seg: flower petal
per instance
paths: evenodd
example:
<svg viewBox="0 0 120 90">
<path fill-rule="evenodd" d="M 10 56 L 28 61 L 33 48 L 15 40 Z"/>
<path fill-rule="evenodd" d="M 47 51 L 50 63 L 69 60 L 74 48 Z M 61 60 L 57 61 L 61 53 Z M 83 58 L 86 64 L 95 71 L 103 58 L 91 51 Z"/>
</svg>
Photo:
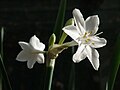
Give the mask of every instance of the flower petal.
<svg viewBox="0 0 120 90">
<path fill-rule="evenodd" d="M 99 48 L 105 46 L 107 42 L 106 39 L 97 37 L 95 36 L 94 36 L 89 39 L 93 42 L 92 43 L 90 46 L 94 48 Z"/>
<path fill-rule="evenodd" d="M 84 20 L 84 19 L 82 14 L 79 9 L 74 9 L 73 12 L 73 17 L 74 17 L 76 22 L 79 22 L 84 28 L 84 23 L 85 25 Z"/>
<path fill-rule="evenodd" d="M 32 57 L 31 59 L 27 61 L 27 67 L 30 69 L 32 69 L 36 61 L 36 59 L 35 61 Z"/>
<path fill-rule="evenodd" d="M 78 29 L 79 27 L 80 33 L 81 34 L 83 35 L 85 32 L 85 30 L 80 27 L 83 27 L 84 29 L 85 24 L 83 16 L 79 9 L 74 9 L 73 12 L 73 16 L 75 20 L 75 23 L 77 27 Z"/>
<path fill-rule="evenodd" d="M 78 48 L 76 52 L 73 56 L 73 60 L 76 64 L 77 63 L 81 61 L 86 58 L 85 45 L 81 44 Z"/>
<path fill-rule="evenodd" d="M 23 50 L 17 55 L 16 60 L 19 61 L 23 62 L 28 60 L 31 55 L 24 50 Z"/>
<path fill-rule="evenodd" d="M 98 70 L 99 66 L 99 54 L 97 50 L 93 48 L 89 47 L 91 46 L 86 46 L 86 50 L 87 56 L 92 65 L 95 70 Z"/>
<path fill-rule="evenodd" d="M 39 63 L 44 63 L 44 55 L 42 54 L 38 54 L 37 57 L 36 61 Z"/>
<path fill-rule="evenodd" d="M 31 49 L 28 43 L 24 42 L 20 42 L 22 41 L 18 42 L 22 49 L 27 50 L 25 51 L 30 51 Z"/>
<path fill-rule="evenodd" d="M 98 28 L 100 21 L 99 23 L 99 19 L 98 15 L 94 15 L 89 17 L 85 20 L 85 25 L 86 31 L 90 32 L 92 34 L 90 35 L 94 35 L 98 30 Z"/>
<path fill-rule="evenodd" d="M 42 43 L 41 43 L 39 39 L 34 35 L 35 36 L 31 37 L 30 42 L 29 42 L 33 49 L 37 50 L 41 50 L 41 51 L 45 49 L 45 45 Z"/>
<path fill-rule="evenodd" d="M 74 40 L 76 41 L 77 39 L 77 37 L 78 39 L 80 35 L 79 32 L 75 26 L 71 25 L 64 27 L 62 30 Z"/>
</svg>

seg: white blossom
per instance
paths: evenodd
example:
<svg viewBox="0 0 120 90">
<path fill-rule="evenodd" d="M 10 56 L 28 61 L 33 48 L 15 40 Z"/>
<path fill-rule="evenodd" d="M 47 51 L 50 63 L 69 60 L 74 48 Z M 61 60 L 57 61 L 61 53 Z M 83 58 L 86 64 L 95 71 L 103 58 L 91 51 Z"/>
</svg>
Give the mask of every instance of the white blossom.
<svg viewBox="0 0 120 90">
<path fill-rule="evenodd" d="M 69 25 L 64 27 L 63 30 L 67 35 L 68 35 L 74 40 L 78 43 L 78 48 L 76 52 L 73 56 L 73 60 L 76 64 L 77 63 L 86 58 L 87 57 L 91 63 L 94 69 L 97 70 L 98 70 L 99 66 L 99 54 L 97 50 L 94 48 L 99 48 L 105 46 L 107 42 L 104 38 L 100 38 L 97 36 L 101 33 L 97 34 L 96 33 L 98 30 L 99 23 L 100 23 L 98 15 L 89 16 L 85 21 L 83 17 L 83 16 L 79 9 L 74 9 L 73 12 L 73 16 L 75 23 L 74 25 Z"/>
<path fill-rule="evenodd" d="M 41 42 L 40 41 L 35 35 L 33 36 L 32 36 L 29 42 L 29 43 L 21 41 L 20 40 L 19 44 L 23 50 L 18 54 L 16 60 L 21 61 L 22 62 L 27 61 L 27 66 L 29 69 L 33 68 L 34 65 L 36 61 L 39 63 L 44 63 L 44 57 L 43 53 L 44 51 L 43 50 L 45 49 L 45 45 Z"/>
</svg>

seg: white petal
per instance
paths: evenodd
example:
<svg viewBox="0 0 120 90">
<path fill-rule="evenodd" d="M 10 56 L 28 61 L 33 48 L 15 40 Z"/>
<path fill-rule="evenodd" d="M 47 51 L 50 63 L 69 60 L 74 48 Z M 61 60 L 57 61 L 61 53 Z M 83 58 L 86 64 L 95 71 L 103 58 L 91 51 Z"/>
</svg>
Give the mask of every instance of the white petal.
<svg viewBox="0 0 120 90">
<path fill-rule="evenodd" d="M 44 63 L 44 55 L 42 54 L 38 54 L 37 57 L 36 61 L 39 63 Z"/>
<path fill-rule="evenodd" d="M 85 45 L 81 44 L 83 45 L 79 46 L 76 52 L 73 56 L 73 60 L 76 64 L 77 63 L 86 58 Z"/>
<path fill-rule="evenodd" d="M 25 42 L 20 42 L 22 41 L 18 42 L 22 49 L 27 50 L 25 51 L 30 51 L 31 49 L 29 44 Z"/>
<path fill-rule="evenodd" d="M 76 26 L 79 28 L 81 34 L 83 35 L 85 33 L 84 29 L 81 28 L 82 26 L 84 28 L 85 27 L 84 23 L 85 24 L 83 16 L 79 9 L 74 9 L 73 12 L 73 18 L 74 16 Z"/>
<path fill-rule="evenodd" d="M 62 30 L 74 40 L 76 41 L 77 38 L 79 38 L 80 34 L 76 27 L 72 25 L 71 25 L 64 27 Z"/>
<path fill-rule="evenodd" d="M 91 46 L 86 46 L 86 50 L 87 56 L 92 65 L 95 70 L 98 70 L 99 66 L 99 54 L 97 50 L 93 48 L 89 47 Z"/>
<path fill-rule="evenodd" d="M 27 67 L 30 69 L 32 69 L 36 61 L 32 58 L 31 59 L 27 61 Z"/>
<path fill-rule="evenodd" d="M 98 30 L 98 28 L 100 21 L 99 23 L 99 19 L 98 15 L 93 15 L 95 16 L 91 16 L 87 18 L 85 22 L 86 22 L 85 25 L 86 31 L 90 32 L 93 36 Z"/>
<path fill-rule="evenodd" d="M 31 55 L 27 52 L 24 50 L 22 50 L 17 56 L 16 60 L 23 62 L 28 60 Z"/>
<path fill-rule="evenodd" d="M 79 22 L 84 28 L 84 19 L 82 14 L 79 9 L 74 9 L 73 12 L 73 16 L 77 22 Z"/>
<path fill-rule="evenodd" d="M 45 45 L 42 43 L 41 43 L 39 39 L 34 35 L 35 36 L 31 37 L 30 42 L 29 42 L 33 49 L 37 50 L 41 50 L 41 51 L 45 49 Z"/>
<path fill-rule="evenodd" d="M 94 36 L 95 37 L 91 37 L 90 39 L 92 42 L 90 46 L 94 48 L 99 48 L 105 46 L 107 42 L 106 39 L 102 38 L 101 38 Z"/>
</svg>

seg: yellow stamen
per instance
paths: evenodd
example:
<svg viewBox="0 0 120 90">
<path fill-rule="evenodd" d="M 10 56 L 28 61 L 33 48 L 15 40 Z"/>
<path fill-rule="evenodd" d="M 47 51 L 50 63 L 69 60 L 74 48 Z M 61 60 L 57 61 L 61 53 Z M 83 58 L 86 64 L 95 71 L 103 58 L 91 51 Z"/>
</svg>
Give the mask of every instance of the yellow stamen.
<svg viewBox="0 0 120 90">
<path fill-rule="evenodd" d="M 86 43 L 90 41 L 89 37 L 88 39 L 85 40 Z"/>
<path fill-rule="evenodd" d="M 87 33 L 86 31 L 83 37 L 84 39 L 86 37 Z"/>
</svg>

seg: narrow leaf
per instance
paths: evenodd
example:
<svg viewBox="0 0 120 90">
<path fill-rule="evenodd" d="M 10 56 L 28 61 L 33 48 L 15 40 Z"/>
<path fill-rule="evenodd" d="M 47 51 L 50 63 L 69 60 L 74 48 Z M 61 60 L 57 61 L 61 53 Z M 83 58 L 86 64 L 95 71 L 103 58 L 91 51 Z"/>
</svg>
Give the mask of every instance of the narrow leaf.
<svg viewBox="0 0 120 90">
<path fill-rule="evenodd" d="M 120 34 L 117 40 L 115 51 L 114 55 L 115 53 L 113 61 L 111 63 L 111 67 L 109 75 L 109 77 L 108 81 L 106 85 L 106 90 L 113 90 L 115 81 L 119 67 L 120 61 Z"/>
<path fill-rule="evenodd" d="M 3 44 L 4 32 L 4 28 L 2 28 L 1 31 L 1 43 L 0 41 L 1 47 L 1 55 L 3 59 Z"/>
<path fill-rule="evenodd" d="M 2 90 L 2 74 L 1 73 L 2 73 L 0 69 L 0 89 L 1 90 Z"/>
<path fill-rule="evenodd" d="M 4 29 L 2 27 L 0 34 L 1 34 L 1 38 L 0 43 L 1 46 L 0 51 L 1 49 L 0 53 L 2 58 L 3 58 L 3 41 L 4 33 Z M 0 69 L 0 90 L 2 90 L 2 84 L 3 86 L 2 82 L 3 78 L 2 80 L 2 71 Z M 1 62 L 3 62 L 2 60 Z M 1 67 L 0 66 L 0 68 L 1 68 Z"/>
<path fill-rule="evenodd" d="M 68 0 L 61 0 L 58 13 L 55 25 L 54 29 L 53 33 L 54 32 L 57 38 L 56 37 L 57 41 L 58 42 L 61 36 L 62 28 L 64 23 L 64 19 L 66 7 L 66 1 Z"/>
<path fill-rule="evenodd" d="M 71 68 L 69 80 L 68 86 L 68 90 L 75 90 L 75 67 L 74 63 L 71 63 L 70 67 L 71 65 Z"/>
<path fill-rule="evenodd" d="M 75 90 L 75 64 L 72 62 L 70 66 L 71 66 L 71 68 L 69 80 L 68 89 L 71 90 Z M 75 51 L 75 47 L 72 47 L 72 51 L 71 51 L 72 53 L 73 55 Z"/>
<path fill-rule="evenodd" d="M 0 57 L 0 69 L 2 76 L 2 78 L 5 82 L 5 86 L 6 86 L 8 90 L 12 90 L 11 85 L 7 74 L 3 61 L 2 63 L 3 60 L 1 54 Z"/>
<path fill-rule="evenodd" d="M 4 33 L 4 29 L 2 27 L 1 32 L 1 40 L 0 45 L 1 45 L 0 58 L 0 90 L 3 90 L 2 85 L 2 81 L 5 81 L 5 86 L 6 86 L 8 90 L 12 90 L 9 80 L 6 70 L 4 65 L 3 58 L 3 47 Z"/>
</svg>

